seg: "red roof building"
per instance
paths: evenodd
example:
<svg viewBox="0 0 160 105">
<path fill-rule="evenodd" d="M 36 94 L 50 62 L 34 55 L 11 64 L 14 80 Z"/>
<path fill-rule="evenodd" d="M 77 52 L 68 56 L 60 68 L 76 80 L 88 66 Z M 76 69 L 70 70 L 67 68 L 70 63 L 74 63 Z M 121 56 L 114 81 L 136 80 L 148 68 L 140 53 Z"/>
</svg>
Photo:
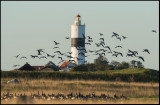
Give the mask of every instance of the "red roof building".
<svg viewBox="0 0 160 105">
<path fill-rule="evenodd" d="M 70 62 L 71 61 L 65 61 L 59 68 L 61 69 L 67 67 Z"/>
<path fill-rule="evenodd" d="M 75 66 L 75 64 L 69 61 L 65 61 L 59 68 L 62 70 L 66 71 L 67 70 Z"/>
</svg>

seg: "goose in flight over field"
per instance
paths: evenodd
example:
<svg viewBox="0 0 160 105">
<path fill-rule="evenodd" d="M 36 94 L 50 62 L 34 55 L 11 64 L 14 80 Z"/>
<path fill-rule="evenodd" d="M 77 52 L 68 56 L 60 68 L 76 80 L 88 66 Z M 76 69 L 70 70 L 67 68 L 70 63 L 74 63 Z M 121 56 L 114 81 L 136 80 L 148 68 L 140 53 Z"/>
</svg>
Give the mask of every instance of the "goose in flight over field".
<svg viewBox="0 0 160 105">
<path fill-rule="evenodd" d="M 57 57 L 62 60 L 63 60 L 62 57 Z"/>
<path fill-rule="evenodd" d="M 20 54 L 16 55 L 18 56 L 13 56 L 17 58 L 18 58 Z"/>
<path fill-rule="evenodd" d="M 65 55 L 59 51 L 55 51 L 54 53 L 59 53 L 61 55 Z"/>
<path fill-rule="evenodd" d="M 102 53 L 100 54 L 105 56 L 105 53 Z"/>
<path fill-rule="evenodd" d="M 45 58 L 48 59 L 46 58 L 48 57 L 42 56 L 38 59 Z"/>
<path fill-rule="evenodd" d="M 89 35 L 88 37 L 87 35 L 88 39 L 92 39 Z"/>
<path fill-rule="evenodd" d="M 101 51 L 106 52 L 107 50 L 102 49 L 98 50 Z"/>
<path fill-rule="evenodd" d="M 143 52 L 147 52 L 149 55 L 150 53 L 148 49 L 144 49 Z"/>
<path fill-rule="evenodd" d="M 93 40 L 91 39 L 89 39 L 88 42 L 93 42 Z"/>
<path fill-rule="evenodd" d="M 44 52 L 43 50 L 45 49 L 38 49 L 37 52 L 38 50 L 38 55 L 41 55 L 41 52 L 45 53 Z"/>
<path fill-rule="evenodd" d="M 101 46 L 97 43 L 94 43 L 98 46 L 97 47 Z"/>
<path fill-rule="evenodd" d="M 48 58 L 49 57 L 51 56 L 51 55 L 47 53 L 46 52 Z"/>
<path fill-rule="evenodd" d="M 59 43 L 55 41 L 54 40 L 55 45 L 61 44 Z"/>
<path fill-rule="evenodd" d="M 129 54 L 127 53 L 126 57 L 130 57 L 129 56 L 133 57 L 133 54 Z"/>
<path fill-rule="evenodd" d="M 19 59 L 25 58 L 26 59 L 28 58 L 24 56 Z"/>
<path fill-rule="evenodd" d="M 143 60 L 144 62 L 144 58 L 140 56 L 136 56 L 139 57 L 137 58 Z"/>
<path fill-rule="evenodd" d="M 67 39 L 69 39 L 69 37 L 64 37 Z"/>
<path fill-rule="evenodd" d="M 128 52 L 134 54 L 134 51 L 132 51 L 129 49 L 128 48 Z"/>
<path fill-rule="evenodd" d="M 119 37 L 116 38 L 119 39 L 121 42 L 121 38 Z"/>
<path fill-rule="evenodd" d="M 104 41 L 104 38 L 103 38 L 98 39 Z"/>
<path fill-rule="evenodd" d="M 108 52 L 106 53 L 113 53 L 110 51 Z"/>
<path fill-rule="evenodd" d="M 120 52 L 116 53 L 119 55 L 120 54 L 123 58 L 123 54 Z"/>
<path fill-rule="evenodd" d="M 118 53 L 119 52 L 113 51 L 114 53 Z"/>
<path fill-rule="evenodd" d="M 95 51 L 88 50 L 88 52 L 92 52 L 91 53 Z"/>
<path fill-rule="evenodd" d="M 138 56 L 138 51 L 133 51 L 135 55 L 137 54 Z"/>
<path fill-rule="evenodd" d="M 123 39 L 126 39 L 128 37 L 122 36 Z"/>
<path fill-rule="evenodd" d="M 132 53 L 132 56 L 133 54 L 136 58 L 136 53 L 138 56 L 138 52 L 136 51 L 132 51 L 128 49 L 129 54 L 130 53 Z"/>
<path fill-rule="evenodd" d="M 107 48 L 111 51 L 110 47 L 108 46 L 103 47 L 106 48 Z"/>
<path fill-rule="evenodd" d="M 68 54 L 72 54 L 72 52 L 67 52 Z"/>
<path fill-rule="evenodd" d="M 117 57 L 119 55 L 116 53 L 111 55 Z"/>
<path fill-rule="evenodd" d="M 117 46 L 114 48 L 118 48 L 118 47 L 122 48 L 122 46 Z"/>
<path fill-rule="evenodd" d="M 39 56 L 33 55 L 31 55 L 30 54 L 31 58 L 35 58 Z"/>
<path fill-rule="evenodd" d="M 90 43 L 86 43 L 84 44 L 91 45 L 91 43 Z"/>
<path fill-rule="evenodd" d="M 119 35 L 117 33 L 113 32 L 114 35 L 112 35 L 112 37 L 115 36 L 118 37 Z"/>
<path fill-rule="evenodd" d="M 157 33 L 156 30 L 153 30 L 151 31 Z"/>
<path fill-rule="evenodd" d="M 54 55 L 53 56 L 49 56 L 53 58 L 56 56 Z"/>
<path fill-rule="evenodd" d="M 102 33 L 98 33 L 102 36 L 103 34 Z"/>
<path fill-rule="evenodd" d="M 61 49 L 59 47 L 54 47 L 53 49 L 57 48 Z"/>
<path fill-rule="evenodd" d="M 21 65 L 15 65 L 12 67 L 16 67 Z"/>
</svg>

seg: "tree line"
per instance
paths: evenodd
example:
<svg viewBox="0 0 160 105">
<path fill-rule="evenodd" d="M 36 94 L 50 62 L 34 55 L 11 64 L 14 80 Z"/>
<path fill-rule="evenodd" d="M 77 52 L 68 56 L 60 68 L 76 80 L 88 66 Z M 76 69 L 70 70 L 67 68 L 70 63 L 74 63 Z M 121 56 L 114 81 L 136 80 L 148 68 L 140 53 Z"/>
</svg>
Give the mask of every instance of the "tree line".
<svg viewBox="0 0 160 105">
<path fill-rule="evenodd" d="M 143 66 L 142 62 L 133 60 L 129 62 L 121 61 L 123 62 L 113 61 L 109 62 L 107 58 L 101 55 L 99 57 L 94 60 L 94 63 L 90 63 L 84 64 L 77 66 L 76 66 L 70 70 L 77 71 L 98 71 L 113 70 L 118 70 L 130 68 L 144 68 L 144 64 Z"/>
</svg>

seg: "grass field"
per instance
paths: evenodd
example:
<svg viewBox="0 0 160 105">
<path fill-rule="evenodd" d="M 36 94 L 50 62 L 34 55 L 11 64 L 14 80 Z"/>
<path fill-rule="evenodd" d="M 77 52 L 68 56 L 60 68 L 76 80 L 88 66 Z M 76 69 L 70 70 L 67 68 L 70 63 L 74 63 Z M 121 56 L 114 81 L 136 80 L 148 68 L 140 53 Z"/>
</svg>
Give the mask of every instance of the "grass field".
<svg viewBox="0 0 160 105">
<path fill-rule="evenodd" d="M 137 104 L 158 104 L 159 102 L 159 84 L 156 80 L 156 82 L 152 81 L 148 82 L 142 82 L 128 81 L 130 82 L 121 81 L 122 79 L 117 78 L 113 81 L 98 79 L 93 79 L 95 80 L 87 79 L 90 77 L 84 79 L 80 78 L 68 79 L 67 76 L 70 76 L 77 73 L 78 74 L 83 74 L 87 75 L 84 73 L 76 72 L 71 72 L 71 75 L 68 74 L 70 73 L 64 73 L 62 74 L 68 75 L 64 78 L 59 78 L 57 79 L 51 78 L 51 74 L 49 74 L 49 78 L 45 77 L 47 74 L 42 75 L 37 78 L 30 78 L 29 72 L 25 77 L 23 73 L 28 73 L 26 72 L 20 72 L 22 73 L 16 72 L 20 74 L 10 76 L 10 74 L 6 74 L 1 77 L 1 95 L 4 93 L 11 92 L 9 93 L 23 94 L 30 95 L 31 93 L 44 92 L 47 94 L 56 93 L 54 94 L 62 93 L 66 95 L 67 94 L 72 92 L 74 94 L 80 92 L 85 95 L 93 92 L 97 95 L 100 95 L 101 93 L 106 94 L 110 94 L 108 95 L 113 96 L 115 94 L 119 96 L 123 94 L 123 95 L 127 97 L 127 100 L 114 100 L 116 101 L 110 100 L 86 100 L 88 101 L 82 100 L 49 100 L 51 101 L 41 100 L 35 99 L 33 103 L 40 104 L 44 103 L 53 104 L 64 104 L 62 103 L 71 104 L 82 104 L 86 103 L 91 104 L 95 103 L 96 104 Z M 114 74 L 118 74 L 126 72 L 126 74 L 132 75 L 133 74 L 142 74 L 149 75 L 154 74 L 153 71 L 147 70 L 135 70 L 135 72 L 132 68 L 133 71 L 129 72 L 128 70 L 116 71 L 95 72 L 91 75 L 95 74 L 99 74 L 103 75 L 105 74 L 115 76 Z M 19 80 L 21 82 L 18 84 L 8 84 L 5 82 L 12 79 L 15 78 Z M 15 104 L 20 103 L 16 100 L 10 100 L 6 101 L 1 101 L 2 104 L 11 104 L 11 103 Z M 59 74 L 55 74 L 60 77 L 61 72 L 56 72 Z M 137 78 L 135 77 L 133 78 L 129 78 L 134 80 Z M 18 75 L 22 74 L 24 77 Z M 45 76 L 43 78 L 39 78 L 43 76 Z M 33 73 L 36 75 L 36 72 Z M 49 73 L 53 73 L 51 72 L 46 72 Z M 39 73 L 43 73 L 45 72 L 41 72 Z M 147 73 L 150 72 L 151 74 Z M 91 74 L 86 73 L 89 75 Z"/>
<path fill-rule="evenodd" d="M 38 103 L 41 101 L 41 103 L 87 103 L 159 103 L 159 83 L 141 83 L 129 82 L 131 83 L 125 82 L 119 82 L 99 81 L 93 81 L 75 80 L 69 81 L 71 80 L 62 80 L 64 81 L 58 80 L 53 80 L 43 79 L 37 80 L 25 79 L 19 78 L 19 79 L 21 83 L 19 84 L 2 84 L 1 87 L 1 95 L 7 92 L 20 94 L 20 93 L 29 95 L 32 93 L 37 93 L 39 90 L 40 94 L 42 91 L 46 93 L 47 94 L 54 93 L 56 94 L 60 92 L 60 93 L 67 94 L 71 92 L 74 94 L 77 92 L 80 92 L 85 95 L 86 94 L 90 93 L 95 92 L 96 95 L 100 95 L 101 93 L 108 94 L 111 96 L 113 96 L 115 92 L 118 96 L 122 94 L 123 94 L 128 97 L 128 100 L 112 101 L 107 101 L 103 100 L 96 102 L 98 101 L 90 101 L 92 100 L 86 101 L 75 100 L 73 101 L 69 100 L 65 101 L 42 101 L 43 100 L 38 101 L 34 100 L 36 101 L 33 103 Z M 12 103 L 15 101 L 2 101 L 2 103 Z M 3 82 L 10 80 L 12 78 L 7 78 L 9 79 L 2 79 L 2 83 Z"/>
</svg>

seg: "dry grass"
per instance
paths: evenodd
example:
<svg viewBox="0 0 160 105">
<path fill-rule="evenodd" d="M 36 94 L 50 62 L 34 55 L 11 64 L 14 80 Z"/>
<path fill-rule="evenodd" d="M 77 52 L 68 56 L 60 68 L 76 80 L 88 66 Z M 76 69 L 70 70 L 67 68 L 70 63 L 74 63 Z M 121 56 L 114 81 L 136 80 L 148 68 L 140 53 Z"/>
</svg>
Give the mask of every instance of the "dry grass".
<svg viewBox="0 0 160 105">
<path fill-rule="evenodd" d="M 132 83 L 124 82 L 120 82 L 100 81 L 96 81 L 86 80 L 88 81 L 82 80 L 62 80 L 64 81 L 59 80 L 55 80 L 55 81 L 47 79 L 32 80 L 19 78 L 18 80 L 20 80 L 20 84 L 6 84 L 7 81 L 13 79 L 11 78 L 3 79 L 2 77 L 1 82 L 1 95 L 7 92 L 20 94 L 18 93 L 24 93 L 28 95 L 29 95 L 32 93 L 37 93 L 39 90 L 40 94 L 42 91 L 48 94 L 49 93 L 56 93 L 54 94 L 60 93 L 64 93 L 65 95 L 71 92 L 74 94 L 77 92 L 80 92 L 85 95 L 89 93 L 95 92 L 96 95 L 100 95 L 102 93 L 108 94 L 112 97 L 115 92 L 117 95 L 121 95 L 122 94 L 130 98 L 128 99 L 130 100 L 109 101 L 110 100 L 104 101 L 106 100 L 94 101 L 90 100 L 86 101 L 76 100 L 73 101 L 69 100 L 64 101 L 64 100 L 59 101 L 53 100 L 55 101 L 50 101 L 34 100 L 34 103 L 38 104 L 39 103 L 57 103 L 63 104 L 61 103 L 66 103 L 70 104 L 71 103 L 75 104 L 79 103 L 81 104 L 85 103 L 92 104 L 92 103 L 99 104 L 107 104 L 105 103 L 112 104 L 116 104 L 116 103 L 120 104 L 124 104 L 129 103 L 129 104 L 136 103 L 141 103 L 145 104 L 152 103 L 159 103 L 159 83 L 140 83 L 130 82 Z M 15 103 L 16 101 L 15 102 L 10 100 L 11 101 L 4 101 L 1 103 Z"/>
<path fill-rule="evenodd" d="M 61 100 L 45 101 L 36 99 L 31 103 L 34 104 L 159 104 L 159 100 L 158 99 L 154 100 L 141 99 L 140 101 L 139 99 L 137 100 L 138 99 L 124 100 L 113 101 L 105 100 L 96 100 L 94 101 L 90 100 L 84 101 L 86 100 Z M 9 100 L 11 101 L 2 101 L 1 105 L 2 104 L 32 104 L 30 103 L 18 102 L 14 100 Z"/>
</svg>

